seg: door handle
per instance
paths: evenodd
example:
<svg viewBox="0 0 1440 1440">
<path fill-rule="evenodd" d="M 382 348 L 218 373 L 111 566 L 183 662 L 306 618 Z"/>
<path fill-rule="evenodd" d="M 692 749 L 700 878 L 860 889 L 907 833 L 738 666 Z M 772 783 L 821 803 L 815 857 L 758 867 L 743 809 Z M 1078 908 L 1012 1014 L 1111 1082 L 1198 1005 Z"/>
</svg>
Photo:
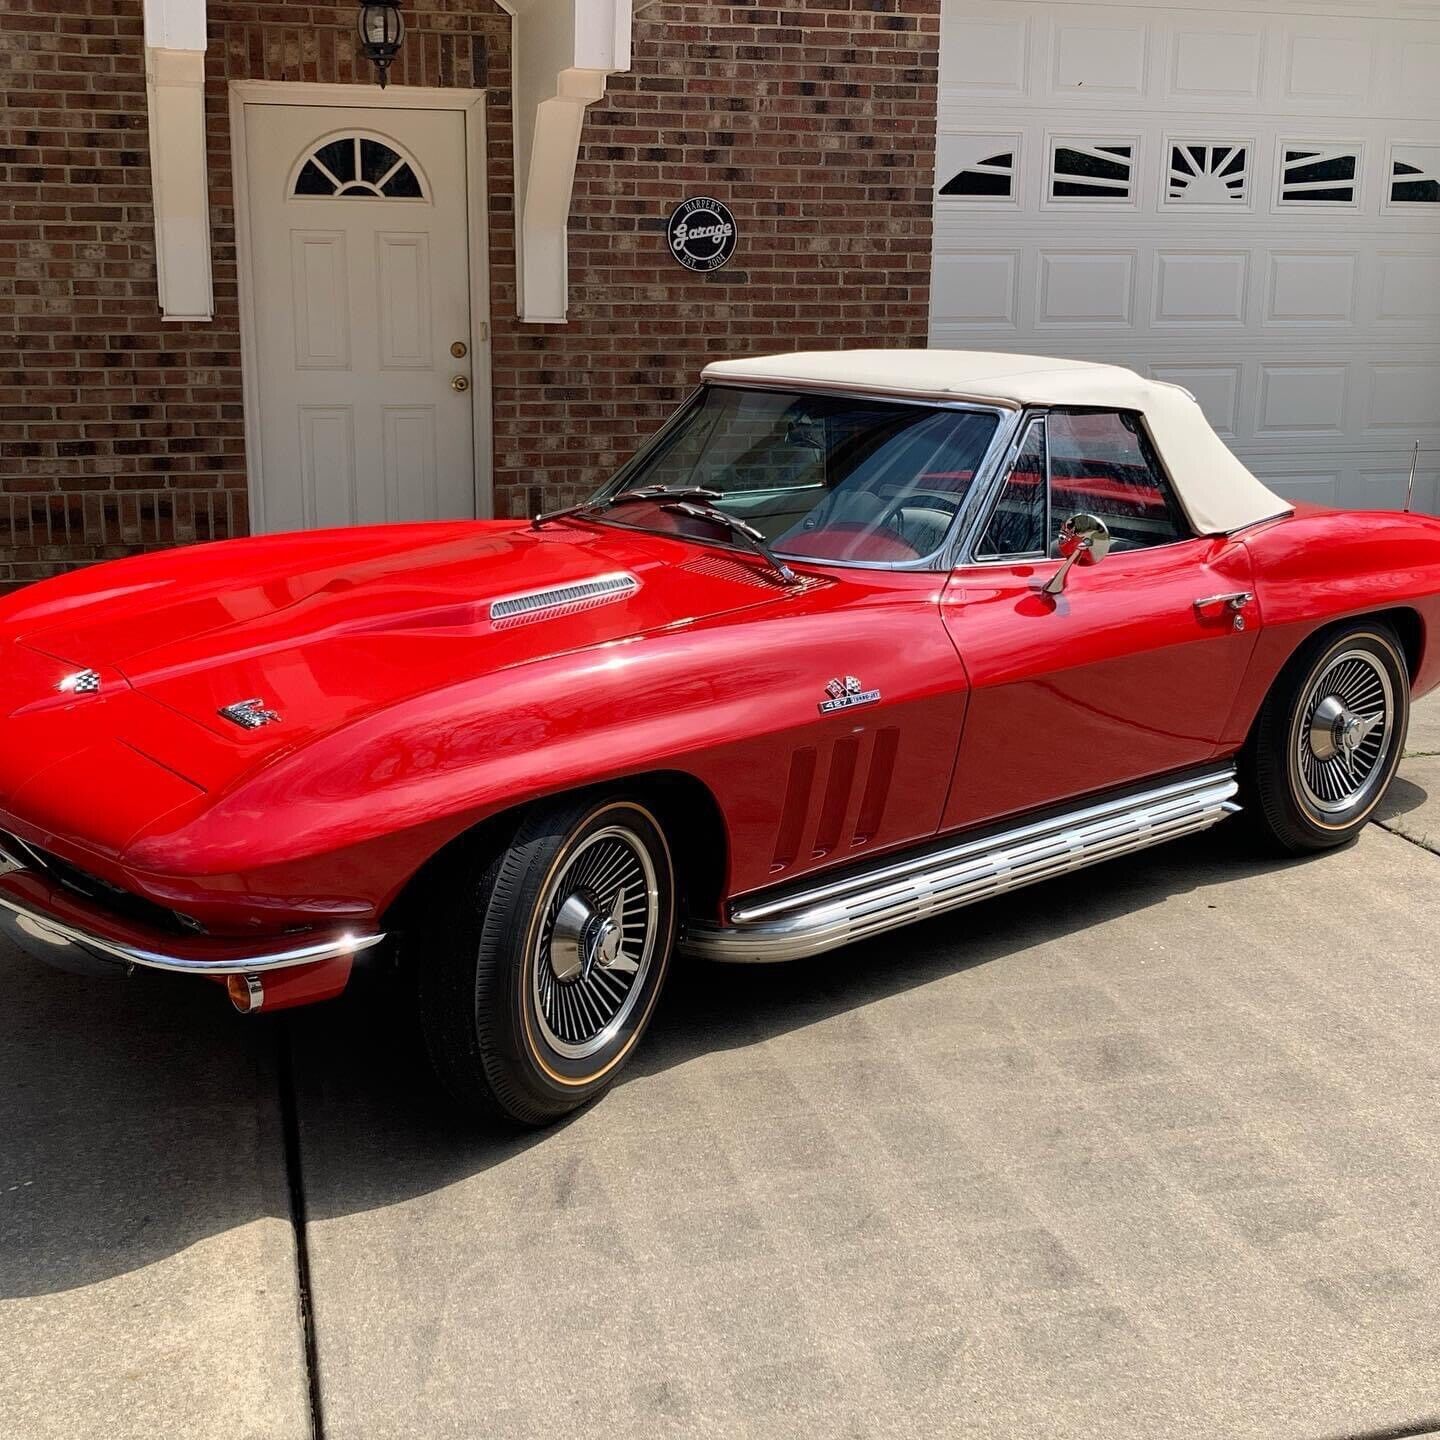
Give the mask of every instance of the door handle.
<svg viewBox="0 0 1440 1440">
<path fill-rule="evenodd" d="M 1244 607 L 1254 600 L 1253 592 L 1237 591 L 1195 599 L 1193 603 L 1195 611 L 1200 618 L 1204 618 L 1213 613 L 1220 613 L 1227 608 L 1233 617 L 1233 630 L 1243 631 L 1245 627 Z"/>
<path fill-rule="evenodd" d="M 462 374 L 457 374 L 452 379 L 450 383 L 452 389 L 458 392 L 463 392 L 469 389 L 469 381 L 467 377 Z"/>
</svg>

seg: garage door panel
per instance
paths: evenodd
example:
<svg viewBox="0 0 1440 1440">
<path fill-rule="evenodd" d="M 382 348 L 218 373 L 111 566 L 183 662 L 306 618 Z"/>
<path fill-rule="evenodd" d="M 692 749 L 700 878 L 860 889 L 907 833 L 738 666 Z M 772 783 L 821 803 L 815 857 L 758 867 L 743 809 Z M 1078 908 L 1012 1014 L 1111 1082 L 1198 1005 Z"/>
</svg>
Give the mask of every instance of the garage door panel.
<svg viewBox="0 0 1440 1440">
<path fill-rule="evenodd" d="M 1039 256 L 1039 286 L 1035 324 L 1038 329 L 1056 329 L 1102 325 L 1130 328 L 1134 321 L 1135 251 L 1084 253 L 1068 251 L 1042 252 Z"/>
<path fill-rule="evenodd" d="M 1429 478 L 1440 463 L 1440 84 L 1440 20 L 1420 20 L 1402 0 L 1380 0 L 1364 18 L 1307 14 L 1299 0 L 1259 8 L 1229 0 L 1200 9 L 1156 3 L 1103 6 L 1069 0 L 943 0 L 937 191 L 931 307 L 931 344 L 1031 351 L 1118 362 L 1188 387 L 1241 458 L 1270 474 L 1283 493 L 1362 505 L 1401 503 L 1397 482 L 1415 439 L 1423 444 L 1416 505 L 1440 503 Z"/>
<path fill-rule="evenodd" d="M 1299 465 L 1288 459 L 1280 463 L 1273 463 L 1264 456 L 1250 468 L 1267 485 L 1290 500 L 1326 505 L 1353 505 L 1359 508 L 1368 508 L 1348 497 L 1358 489 L 1354 484 L 1347 485 L 1341 468 Z"/>
<path fill-rule="evenodd" d="M 1256 434 L 1304 436 L 1322 434 L 1341 435 L 1345 430 L 1345 408 L 1349 371 L 1346 365 L 1262 363 L 1260 367 L 1259 411 Z"/>
<path fill-rule="evenodd" d="M 1190 13 L 1170 30 L 1166 74 L 1166 97 L 1192 104 L 1232 103 L 1237 100 L 1259 101 L 1261 93 L 1265 47 L 1264 28 L 1245 24 L 1241 15 L 1212 19 Z"/>
<path fill-rule="evenodd" d="M 1333 457 L 1330 465 L 1309 465 L 1289 454 L 1271 454 L 1256 456 L 1248 462 L 1256 474 L 1269 486 L 1293 499 L 1371 509 L 1397 509 L 1404 505 L 1409 473 L 1411 450 L 1407 447 L 1386 451 L 1363 451 Z M 1412 508 L 1425 513 L 1440 513 L 1440 466 L 1422 460 L 1416 471 Z"/>
<path fill-rule="evenodd" d="M 1376 258 L 1378 281 L 1377 320 L 1383 323 L 1410 326 L 1419 325 L 1433 327 L 1440 318 L 1440 255 L 1408 251 L 1381 253 Z"/>
<path fill-rule="evenodd" d="M 1306 17 L 1286 27 L 1282 99 L 1296 109 L 1323 107 L 1329 113 L 1369 110 L 1374 86 L 1377 57 L 1373 25 L 1363 22 Z"/>
<path fill-rule="evenodd" d="M 949 61 L 945 79 L 948 86 L 957 93 L 985 97 L 1022 96 L 1028 93 L 1032 22 L 1030 16 L 1016 8 L 998 13 L 975 12 L 951 5 L 942 16 L 942 45 Z"/>
<path fill-rule="evenodd" d="M 1419 432 L 1435 424 L 1440 406 L 1440 364 L 1410 361 L 1378 362 L 1369 368 L 1369 397 L 1364 423 L 1368 430 L 1402 430 Z"/>
<path fill-rule="evenodd" d="M 1246 302 L 1251 258 L 1248 251 L 1222 252 L 1156 249 L 1153 319 L 1157 326 L 1170 325 L 1244 326 L 1246 319 Z"/>
<path fill-rule="evenodd" d="M 1054 98 L 1068 97 L 1078 90 L 1112 97 L 1141 98 L 1147 93 L 1151 33 L 1143 18 L 1137 23 L 1115 23 L 1116 10 L 1087 11 L 1076 8 L 1055 21 L 1049 37 L 1050 48 L 1049 91 Z"/>
<path fill-rule="evenodd" d="M 1440 118 L 1440 88 L 1435 81 L 1440 72 L 1440 40 L 1435 37 L 1432 26 L 1408 26 L 1400 47 L 1396 92 L 1396 98 L 1403 111 L 1418 118 Z"/>
<path fill-rule="evenodd" d="M 937 257 L 937 266 L 944 274 L 943 282 L 948 296 L 948 316 L 951 322 L 970 331 L 977 329 L 1015 331 L 1019 323 L 1019 278 L 1021 266 L 1021 250 L 983 251 Z"/>
<path fill-rule="evenodd" d="M 1195 396 L 1211 425 L 1223 439 L 1233 439 L 1239 430 L 1239 407 L 1242 367 L 1237 364 L 1191 365 L 1161 365 L 1149 366 L 1150 378 L 1181 386 Z"/>
<path fill-rule="evenodd" d="M 1309 251 L 1303 252 L 1271 251 L 1264 322 L 1271 325 L 1353 325 L 1356 320 L 1358 256 L 1354 251 Z"/>
<path fill-rule="evenodd" d="M 1396 509 L 1404 507 L 1410 477 L 1409 464 L 1396 464 L 1373 466 L 1361 464 L 1356 471 L 1359 484 L 1357 504 L 1376 509 Z M 1440 467 L 1417 466 L 1415 473 L 1412 508 L 1440 515 Z"/>
</svg>

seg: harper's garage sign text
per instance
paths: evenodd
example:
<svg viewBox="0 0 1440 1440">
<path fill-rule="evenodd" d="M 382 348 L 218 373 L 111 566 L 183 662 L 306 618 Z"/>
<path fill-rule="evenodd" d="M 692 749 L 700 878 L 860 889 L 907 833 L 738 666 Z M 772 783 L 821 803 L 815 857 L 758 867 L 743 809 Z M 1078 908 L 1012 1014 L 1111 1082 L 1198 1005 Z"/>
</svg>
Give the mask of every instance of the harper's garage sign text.
<svg viewBox="0 0 1440 1440">
<path fill-rule="evenodd" d="M 684 201 L 670 214 L 667 224 L 667 235 L 671 253 L 678 262 L 692 271 L 705 272 L 717 270 L 733 256 L 737 240 L 736 225 L 733 215 L 723 203 L 710 197 L 694 197 Z"/>
</svg>

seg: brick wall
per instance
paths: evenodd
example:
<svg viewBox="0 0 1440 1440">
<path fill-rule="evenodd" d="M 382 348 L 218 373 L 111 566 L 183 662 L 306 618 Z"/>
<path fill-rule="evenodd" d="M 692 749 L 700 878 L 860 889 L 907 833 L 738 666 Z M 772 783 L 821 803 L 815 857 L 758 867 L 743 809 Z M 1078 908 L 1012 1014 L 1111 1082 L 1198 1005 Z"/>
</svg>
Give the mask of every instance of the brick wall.
<svg viewBox="0 0 1440 1440">
<path fill-rule="evenodd" d="M 610 473 L 688 388 L 706 357 L 812 345 L 925 343 L 939 0 L 812 0 L 782 5 L 650 3 L 636 19 L 633 66 L 588 113 L 571 222 L 571 322 L 564 327 L 519 325 L 515 317 L 507 20 L 489 0 L 421 0 L 405 6 L 410 32 L 392 75 L 394 84 L 487 86 L 497 513 L 516 514 L 576 498 Z M 207 114 L 217 318 L 207 325 L 161 323 L 155 295 L 140 15 L 137 0 L 6 0 L 0 11 L 0 586 L 150 546 L 245 533 L 246 515 L 227 82 L 237 78 L 370 84 L 369 67 L 355 57 L 354 6 L 210 0 Z M 677 200 L 700 192 L 721 197 L 736 214 L 741 244 L 727 268 L 701 277 L 680 269 L 665 248 L 664 219 Z"/>
</svg>

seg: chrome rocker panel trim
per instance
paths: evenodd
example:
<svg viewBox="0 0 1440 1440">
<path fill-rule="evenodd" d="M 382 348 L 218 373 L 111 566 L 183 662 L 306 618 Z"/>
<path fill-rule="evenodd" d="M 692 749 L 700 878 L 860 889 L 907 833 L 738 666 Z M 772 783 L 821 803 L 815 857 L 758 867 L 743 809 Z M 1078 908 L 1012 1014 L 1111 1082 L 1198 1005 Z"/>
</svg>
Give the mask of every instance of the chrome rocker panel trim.
<svg viewBox="0 0 1440 1440">
<path fill-rule="evenodd" d="M 348 934 L 256 953 L 244 953 L 245 942 L 208 942 L 218 953 L 216 958 L 158 950 L 101 937 L 5 894 L 0 894 L 0 932 L 32 956 L 64 967 L 66 952 L 75 947 L 88 955 L 126 966 L 182 973 L 221 976 L 266 972 L 354 955 L 382 942 L 384 933 Z"/>
<path fill-rule="evenodd" d="M 735 963 L 774 963 L 811 956 L 1098 862 L 1207 828 L 1240 809 L 1235 767 L 1228 767 L 906 859 L 768 901 L 743 902 L 732 910 L 728 925 L 692 921 L 681 942 L 683 950 L 706 959 Z"/>
</svg>

